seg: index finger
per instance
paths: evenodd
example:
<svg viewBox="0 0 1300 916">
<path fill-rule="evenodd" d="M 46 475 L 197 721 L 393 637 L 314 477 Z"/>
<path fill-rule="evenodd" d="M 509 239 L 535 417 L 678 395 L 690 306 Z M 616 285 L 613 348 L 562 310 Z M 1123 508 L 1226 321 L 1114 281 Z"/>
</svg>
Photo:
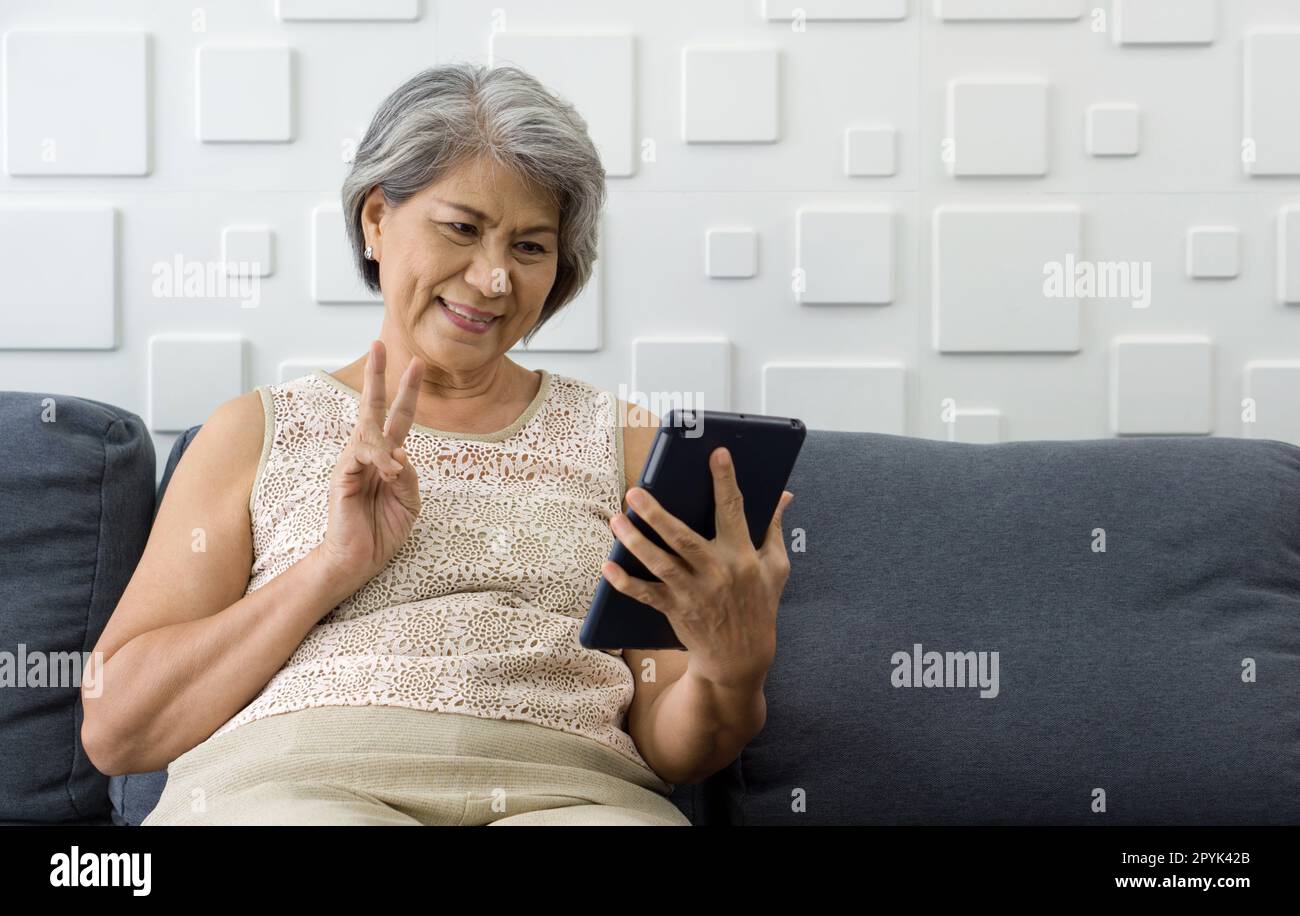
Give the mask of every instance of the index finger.
<svg viewBox="0 0 1300 916">
<path fill-rule="evenodd" d="M 695 568 L 699 566 L 701 555 L 706 552 L 707 541 L 680 519 L 668 512 L 650 492 L 638 486 L 626 491 L 628 504 L 639 518 L 643 519 L 688 566 Z M 645 537 L 634 526 L 628 535 L 634 539 L 643 538 L 646 549 L 653 555 L 662 549 Z M 630 549 L 637 543 L 627 543 Z M 643 562 L 647 559 L 637 554 Z"/>
<path fill-rule="evenodd" d="M 359 407 L 358 426 L 371 428 L 376 434 L 383 431 L 386 402 L 384 369 L 386 365 L 386 351 L 382 342 L 374 339 L 370 346 L 366 364 Z"/>
</svg>

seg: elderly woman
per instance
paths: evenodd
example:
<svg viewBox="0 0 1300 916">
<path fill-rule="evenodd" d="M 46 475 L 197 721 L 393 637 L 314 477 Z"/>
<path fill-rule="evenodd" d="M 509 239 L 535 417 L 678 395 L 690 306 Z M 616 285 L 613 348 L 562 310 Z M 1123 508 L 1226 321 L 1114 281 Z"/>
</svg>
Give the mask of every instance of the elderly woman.
<svg viewBox="0 0 1300 916">
<path fill-rule="evenodd" d="M 96 649 L 105 661 L 100 696 L 84 696 L 83 744 L 98 769 L 110 774 L 169 768 L 166 791 L 145 824 L 286 823 L 443 824 L 686 824 L 666 795 L 727 765 L 765 722 L 764 676 L 774 656 L 776 608 L 789 571 L 780 525 L 786 492 L 760 550 L 748 538 L 734 472 L 724 448 L 712 454 L 719 536 L 703 540 L 635 486 L 658 419 L 581 380 L 513 363 L 506 352 L 555 317 L 590 277 L 604 192 L 603 166 L 577 112 L 520 70 L 462 65 L 427 69 L 396 90 L 380 107 L 359 147 L 342 195 L 358 268 L 385 303 L 379 338 L 352 364 L 256 389 L 217 408 L 176 467 L 144 554 Z M 667 613 L 687 651 L 600 652 L 581 648 L 576 635 L 601 573 L 617 588 Z M 663 581 L 640 581 L 604 559 L 617 536 Z M 678 553 L 662 551 L 625 520 L 623 496 Z"/>
</svg>

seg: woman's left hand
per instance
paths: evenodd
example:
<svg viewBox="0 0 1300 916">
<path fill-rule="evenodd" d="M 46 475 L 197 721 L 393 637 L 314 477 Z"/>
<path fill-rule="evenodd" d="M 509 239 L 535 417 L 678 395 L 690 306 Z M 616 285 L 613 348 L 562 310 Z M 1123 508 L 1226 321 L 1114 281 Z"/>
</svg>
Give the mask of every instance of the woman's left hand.
<svg viewBox="0 0 1300 916">
<path fill-rule="evenodd" d="M 710 456 L 716 507 L 716 537 L 708 541 L 662 507 L 650 493 L 636 486 L 627 492 L 629 506 L 679 555 L 674 556 L 651 541 L 621 512 L 610 518 L 614 534 L 661 582 L 657 583 L 631 576 L 619 564 L 605 560 L 600 571 L 615 589 L 663 612 L 688 652 L 688 668 L 715 684 L 750 687 L 760 683 L 775 657 L 777 608 L 790 570 L 781 524 L 782 515 L 794 494 L 784 490 L 760 548 L 755 549 L 749 534 L 743 502 L 729 450 L 719 446 Z"/>
</svg>

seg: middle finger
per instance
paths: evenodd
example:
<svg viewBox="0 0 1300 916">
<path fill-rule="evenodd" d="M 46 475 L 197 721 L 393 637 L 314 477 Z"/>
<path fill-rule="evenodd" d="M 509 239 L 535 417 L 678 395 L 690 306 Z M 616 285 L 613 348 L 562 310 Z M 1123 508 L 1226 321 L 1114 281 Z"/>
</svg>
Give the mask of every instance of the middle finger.
<svg viewBox="0 0 1300 916">
<path fill-rule="evenodd" d="M 418 401 L 423 373 L 423 364 L 417 357 L 413 357 L 399 383 L 399 390 L 389 412 L 389 416 L 384 428 L 384 434 L 389 444 L 394 447 L 402 445 L 414 421 L 416 405 Z"/>
</svg>

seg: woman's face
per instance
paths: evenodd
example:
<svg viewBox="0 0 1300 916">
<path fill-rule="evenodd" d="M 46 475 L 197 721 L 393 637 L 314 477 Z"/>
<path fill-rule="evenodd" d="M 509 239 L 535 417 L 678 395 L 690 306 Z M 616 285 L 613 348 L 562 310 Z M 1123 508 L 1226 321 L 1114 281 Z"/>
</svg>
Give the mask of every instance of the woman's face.
<svg viewBox="0 0 1300 916">
<path fill-rule="evenodd" d="M 413 355 L 445 369 L 469 371 L 495 362 L 535 324 L 556 278 L 559 210 L 542 192 L 488 159 L 478 159 L 452 172 L 395 208 L 387 205 L 379 188 L 371 190 L 361 215 L 367 240 L 374 247 L 386 310 Z M 470 316 L 492 316 L 489 323 L 465 325 L 466 320 L 450 313 L 447 304 Z"/>
</svg>

